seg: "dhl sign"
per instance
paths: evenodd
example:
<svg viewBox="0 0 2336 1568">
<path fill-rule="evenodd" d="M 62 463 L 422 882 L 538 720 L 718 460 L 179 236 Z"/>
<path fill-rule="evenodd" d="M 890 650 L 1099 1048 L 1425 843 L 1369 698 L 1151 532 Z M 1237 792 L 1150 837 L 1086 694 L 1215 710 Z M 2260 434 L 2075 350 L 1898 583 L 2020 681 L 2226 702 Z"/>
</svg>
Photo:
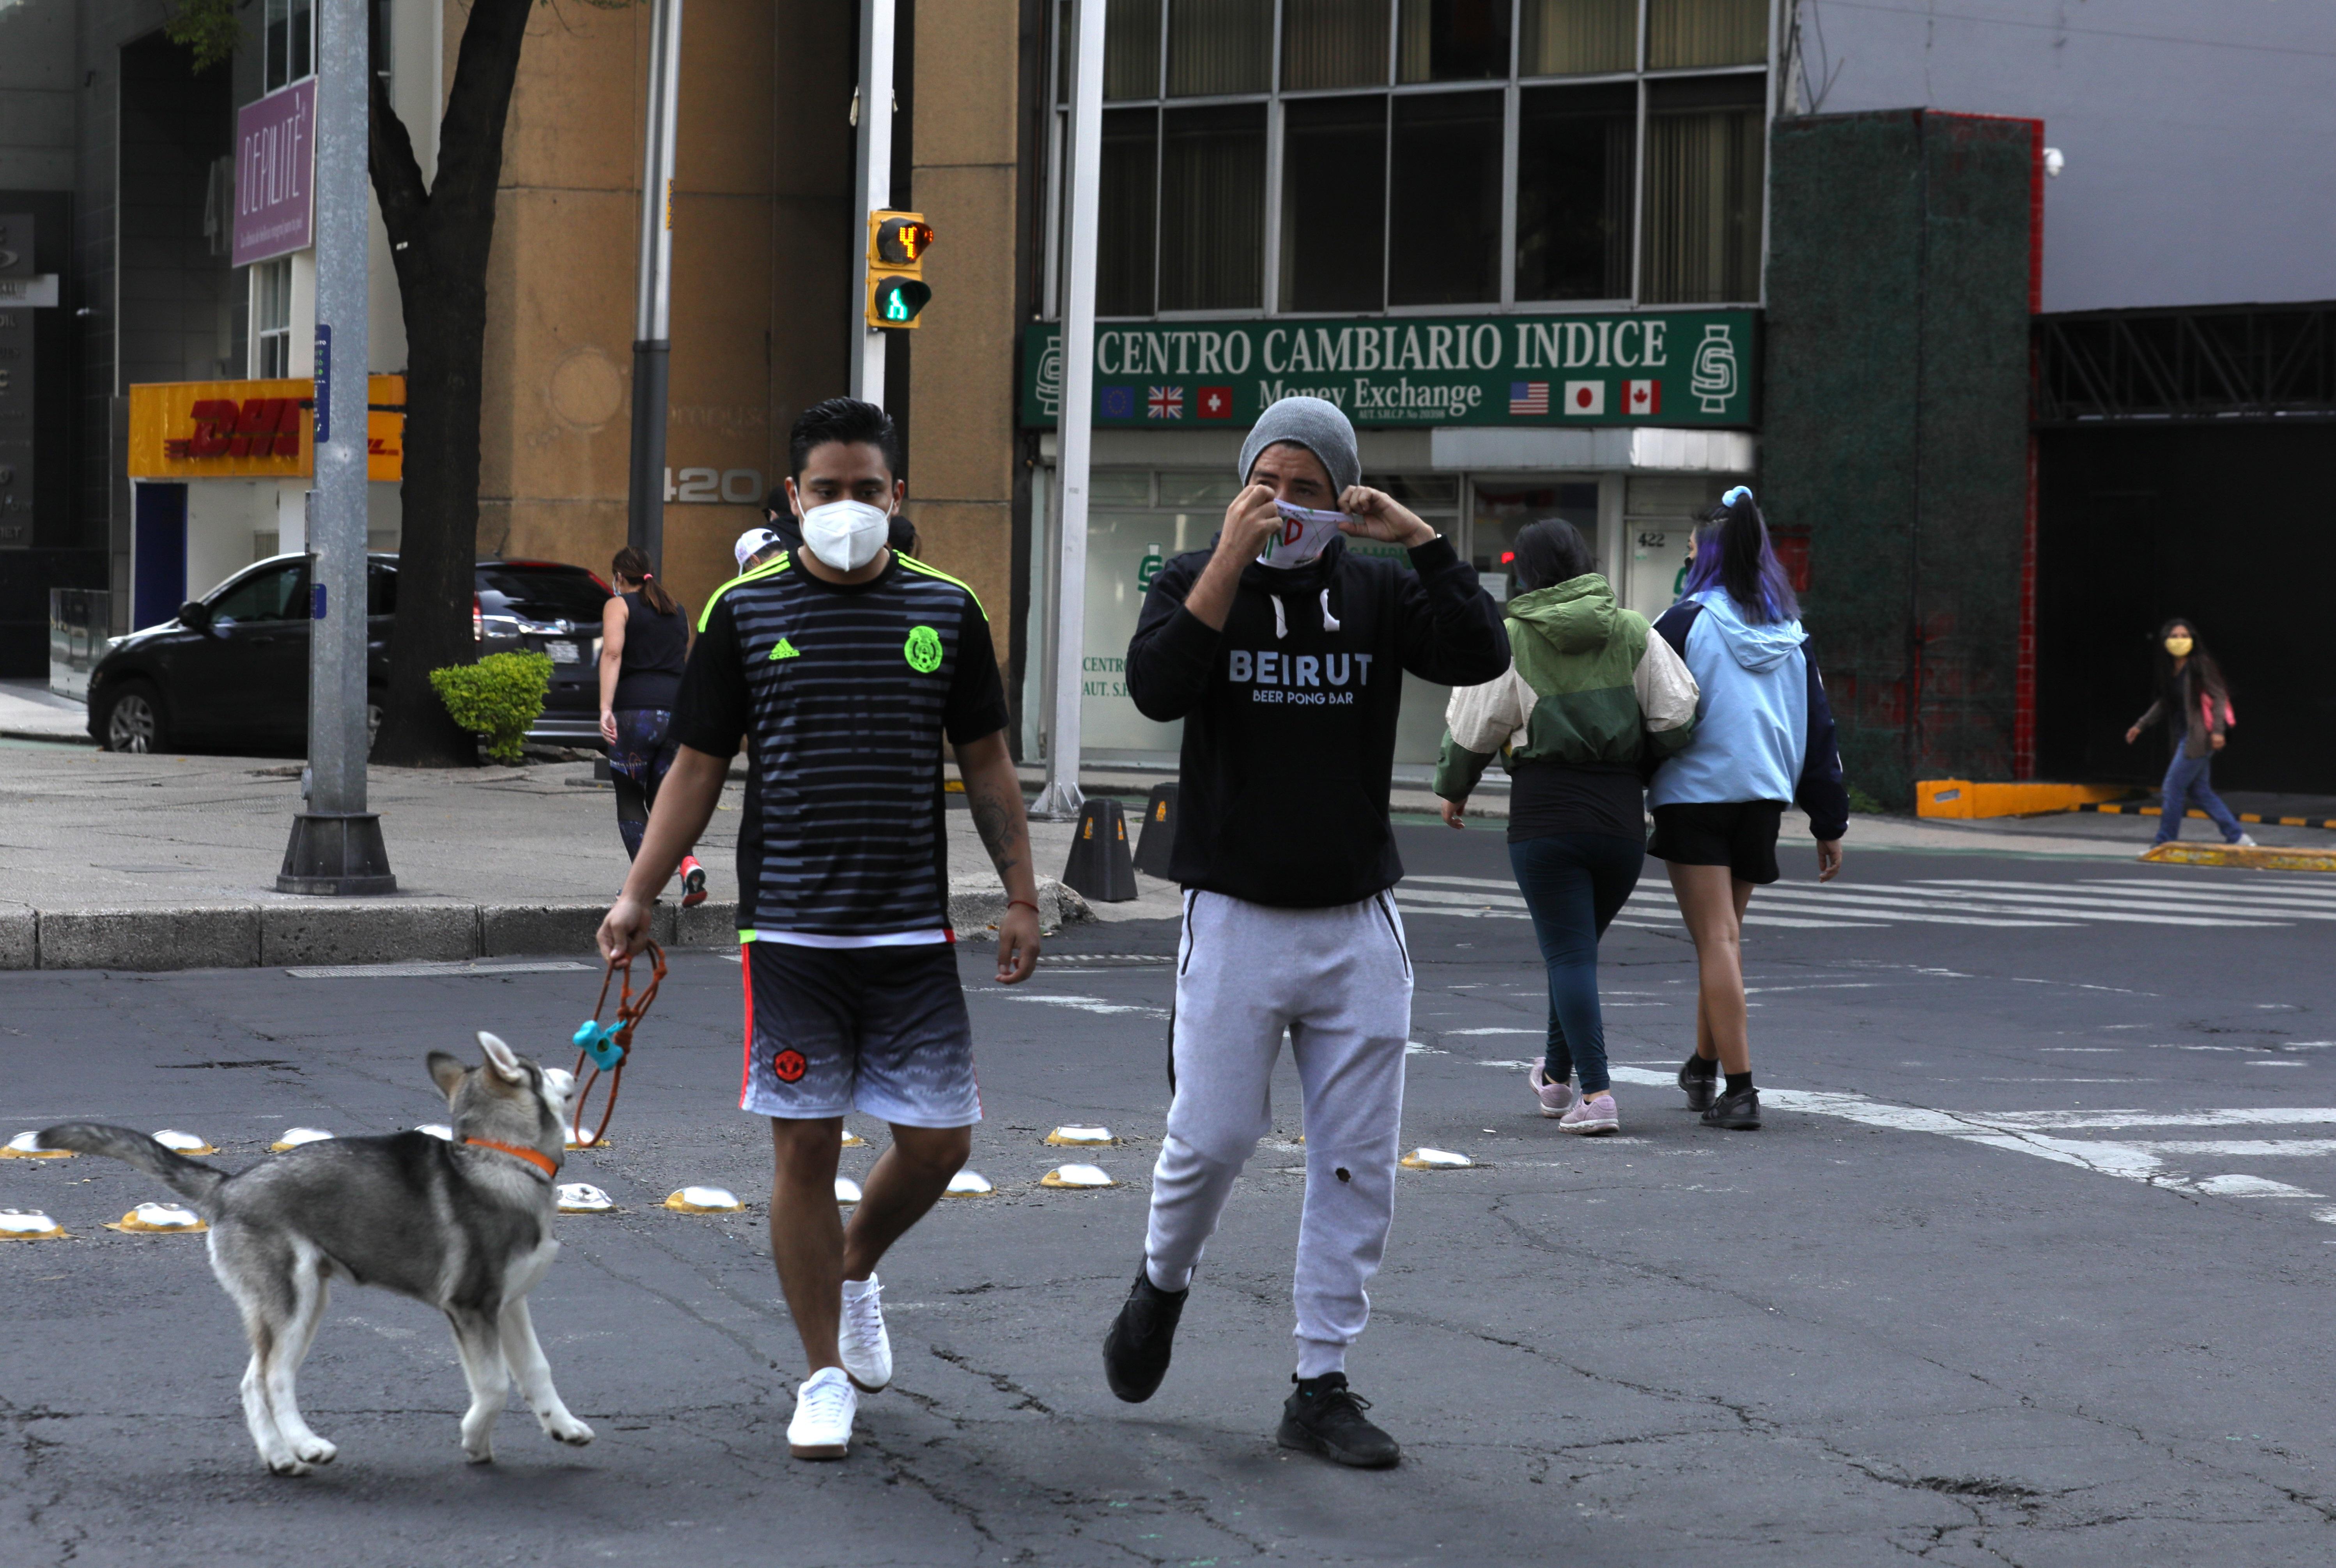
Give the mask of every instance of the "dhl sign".
<svg viewBox="0 0 2336 1568">
<path fill-rule="evenodd" d="M 307 378 L 133 385 L 130 389 L 128 476 L 134 479 L 307 477 L 313 472 L 313 383 Z M 368 379 L 367 478 L 380 482 L 401 480 L 405 377 L 375 375 Z"/>
</svg>

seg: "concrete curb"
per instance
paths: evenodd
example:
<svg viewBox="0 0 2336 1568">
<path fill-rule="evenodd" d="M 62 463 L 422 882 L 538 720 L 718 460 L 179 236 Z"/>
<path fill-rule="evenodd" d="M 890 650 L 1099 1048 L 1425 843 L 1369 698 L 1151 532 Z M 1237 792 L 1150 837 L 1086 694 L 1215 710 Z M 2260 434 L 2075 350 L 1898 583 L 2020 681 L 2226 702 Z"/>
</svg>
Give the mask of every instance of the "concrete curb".
<svg viewBox="0 0 2336 1568">
<path fill-rule="evenodd" d="M 2138 858 L 2148 863 L 2230 867 L 2271 871 L 2336 872 L 2336 850 L 2305 847 L 2243 846 L 2215 843 L 2186 843 L 2177 840 L 2155 846 Z"/>
<path fill-rule="evenodd" d="M 603 900 L 482 904 L 322 900 L 296 903 L 186 905 L 0 912 L 0 969 L 111 969 L 132 971 L 461 959 L 551 953 L 593 954 L 593 938 L 608 903 Z M 731 946 L 736 940 L 736 904 L 710 901 L 686 911 L 668 901 L 657 904 L 651 930 L 659 944 L 677 949 Z"/>
</svg>

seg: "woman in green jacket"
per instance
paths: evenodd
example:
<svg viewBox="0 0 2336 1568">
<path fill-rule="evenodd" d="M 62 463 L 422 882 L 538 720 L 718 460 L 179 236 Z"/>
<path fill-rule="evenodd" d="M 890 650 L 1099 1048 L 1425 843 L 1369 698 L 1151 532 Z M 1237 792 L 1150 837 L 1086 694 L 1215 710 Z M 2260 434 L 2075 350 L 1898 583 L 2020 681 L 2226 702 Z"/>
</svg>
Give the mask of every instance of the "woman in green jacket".
<svg viewBox="0 0 2336 1568">
<path fill-rule="evenodd" d="M 1562 520 L 1545 520 L 1517 537 L 1514 564 L 1522 591 L 1504 607 L 1514 662 L 1495 681 L 1454 691 L 1436 784 L 1445 822 L 1460 828 L 1467 798 L 1494 756 L 1504 754 L 1511 778 L 1508 842 L 1512 865 L 1533 919 L 1547 970 L 1549 1017 L 1544 1060 L 1528 1075 L 1542 1115 L 1559 1119 L 1563 1131 L 1589 1135 L 1616 1132 L 1620 1125 L 1606 1058 L 1596 975 L 1598 940 L 1635 888 L 1644 860 L 1643 774 L 1686 745 L 1693 731 L 1698 688 L 1683 662 L 1641 616 L 1620 607 L 1577 530 Z"/>
</svg>

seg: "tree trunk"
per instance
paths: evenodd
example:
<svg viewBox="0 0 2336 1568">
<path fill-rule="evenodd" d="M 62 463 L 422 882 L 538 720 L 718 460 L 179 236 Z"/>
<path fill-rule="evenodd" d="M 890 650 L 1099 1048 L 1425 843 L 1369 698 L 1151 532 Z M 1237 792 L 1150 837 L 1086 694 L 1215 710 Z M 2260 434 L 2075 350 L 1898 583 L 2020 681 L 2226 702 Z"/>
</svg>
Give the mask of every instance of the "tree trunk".
<svg viewBox="0 0 2336 1568">
<path fill-rule="evenodd" d="M 454 724 L 428 680 L 432 669 L 476 660 L 472 630 L 487 270 L 492 247 L 505 124 L 531 0 L 473 0 L 443 118 L 435 180 L 425 190 L 409 134 L 391 106 L 378 74 L 372 79 L 370 164 L 399 281 L 408 346 L 401 550 L 388 686 L 374 761 L 391 765 L 468 765 L 476 760 L 476 738 Z"/>
</svg>

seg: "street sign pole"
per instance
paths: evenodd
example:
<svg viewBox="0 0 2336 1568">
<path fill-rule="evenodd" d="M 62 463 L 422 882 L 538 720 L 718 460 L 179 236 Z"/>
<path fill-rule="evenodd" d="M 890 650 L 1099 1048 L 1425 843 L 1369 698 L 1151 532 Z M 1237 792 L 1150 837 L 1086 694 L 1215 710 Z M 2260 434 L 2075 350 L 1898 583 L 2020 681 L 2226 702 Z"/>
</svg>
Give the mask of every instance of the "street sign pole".
<svg viewBox="0 0 2336 1568">
<path fill-rule="evenodd" d="M 647 553 L 653 570 L 661 570 L 669 385 L 672 200 L 683 0 L 654 0 L 638 268 L 627 542 Z"/>
<path fill-rule="evenodd" d="M 1090 471 L 1105 16 L 1106 0 L 1076 0 L 1071 122 L 1060 413 L 1058 427 L 1059 549 L 1053 636 L 1055 677 L 1046 753 L 1047 782 L 1032 813 L 1059 821 L 1076 818 L 1085 799 L 1079 785 L 1087 530 Z"/>
<path fill-rule="evenodd" d="M 861 219 L 852 229 L 855 258 L 850 317 L 857 349 L 850 362 L 850 393 L 852 397 L 881 405 L 885 399 L 886 335 L 863 321 L 869 276 L 866 215 L 891 207 L 890 172 L 892 155 L 893 63 L 895 43 L 895 0 L 861 0 L 860 82 L 857 107 L 856 190 L 860 194 Z"/>
<path fill-rule="evenodd" d="M 312 502 L 307 534 L 311 575 L 307 809 L 296 815 L 277 888 L 284 892 L 341 895 L 394 891 L 377 815 L 366 811 L 367 718 L 368 144 L 368 0 L 319 0 L 316 9 L 317 66 L 314 242 L 316 269 Z"/>
</svg>

